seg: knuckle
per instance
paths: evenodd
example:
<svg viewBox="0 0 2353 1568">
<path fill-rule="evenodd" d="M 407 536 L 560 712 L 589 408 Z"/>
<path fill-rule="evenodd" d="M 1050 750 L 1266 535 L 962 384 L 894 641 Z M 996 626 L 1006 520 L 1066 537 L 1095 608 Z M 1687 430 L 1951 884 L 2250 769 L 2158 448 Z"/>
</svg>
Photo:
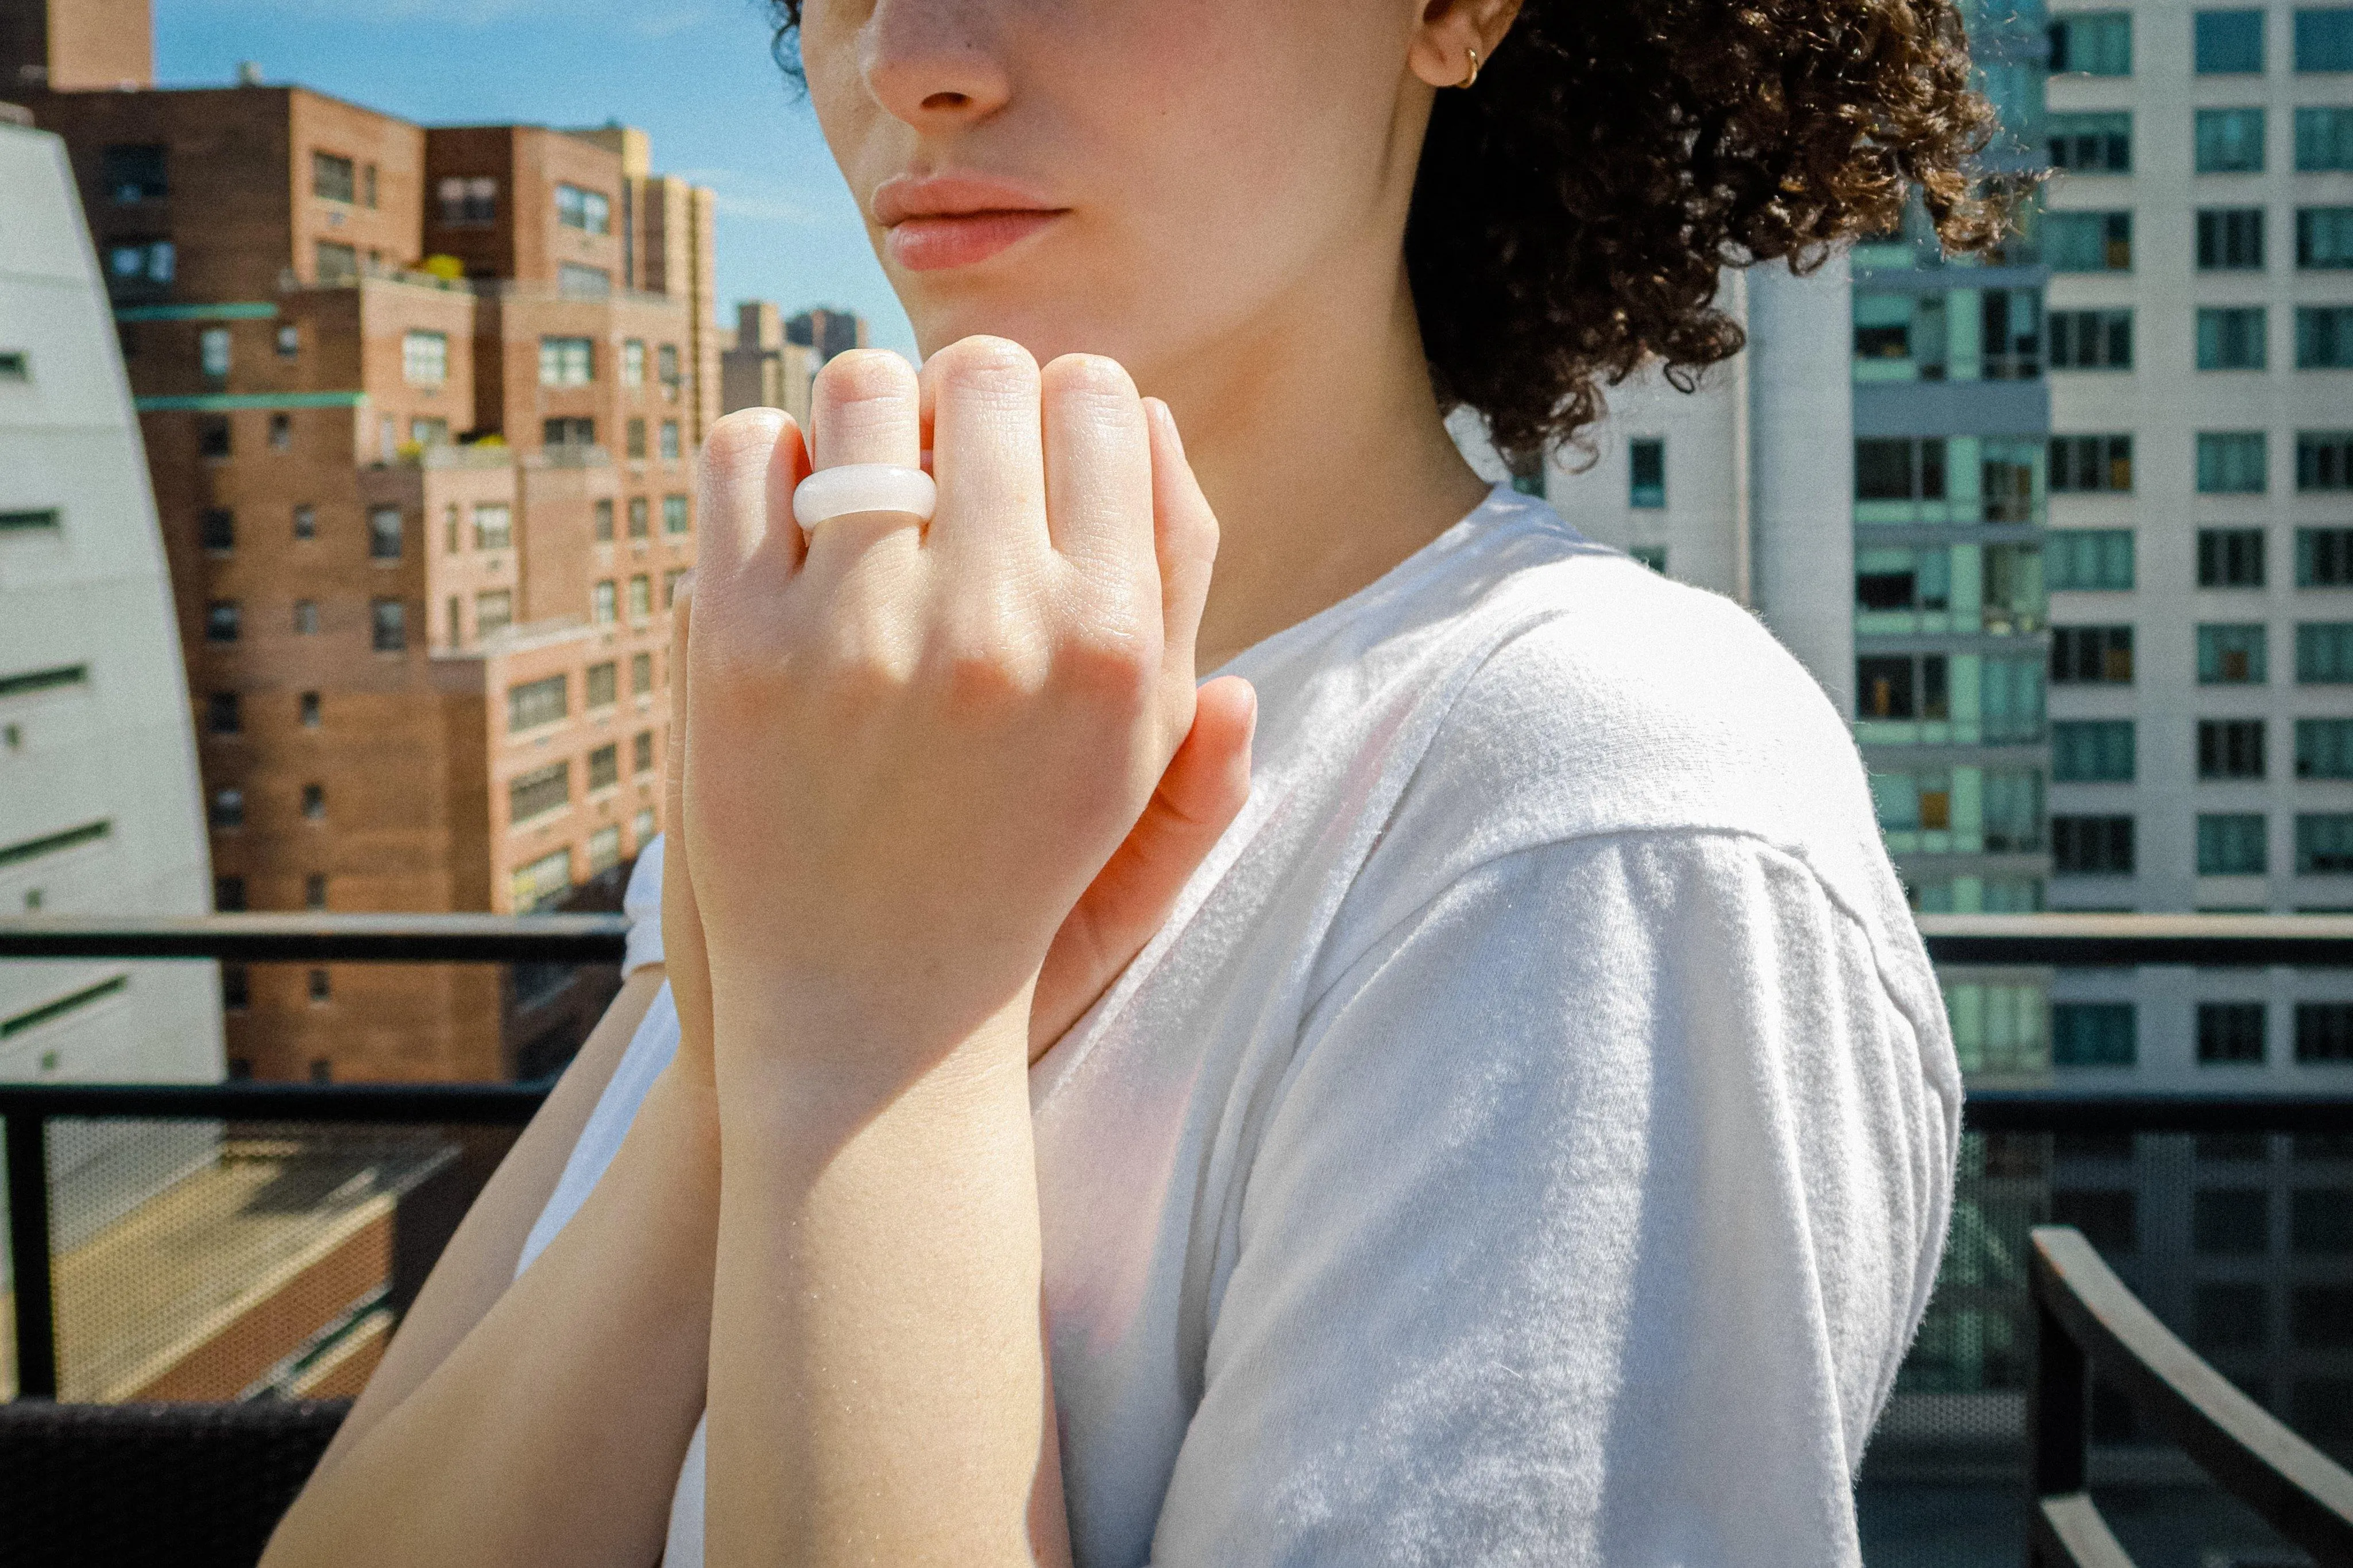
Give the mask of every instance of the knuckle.
<svg viewBox="0 0 2353 1568">
<path fill-rule="evenodd" d="M 783 411 L 768 408 L 747 408 L 726 415 L 712 426 L 705 439 L 702 457 L 707 470 L 733 473 L 765 463 L 791 419 Z"/>
<path fill-rule="evenodd" d="M 914 390 L 914 373 L 905 360 L 892 350 L 852 349 L 836 355 L 820 368 L 813 384 L 817 395 L 829 401 L 846 404 L 908 396 Z"/>
<path fill-rule="evenodd" d="M 1122 363 L 1107 355 L 1076 353 L 1061 355 L 1047 365 L 1041 374 L 1045 389 L 1051 395 L 1071 395 L 1124 402 L 1141 399 L 1132 378 Z"/>
<path fill-rule="evenodd" d="M 1148 703 L 1160 677 L 1158 653 L 1145 629 L 1113 616 L 1092 616 L 1086 626 L 1065 638 L 1055 654 L 1054 676 L 1057 686 L 1080 700 L 1124 714 L 1139 713 Z"/>
</svg>

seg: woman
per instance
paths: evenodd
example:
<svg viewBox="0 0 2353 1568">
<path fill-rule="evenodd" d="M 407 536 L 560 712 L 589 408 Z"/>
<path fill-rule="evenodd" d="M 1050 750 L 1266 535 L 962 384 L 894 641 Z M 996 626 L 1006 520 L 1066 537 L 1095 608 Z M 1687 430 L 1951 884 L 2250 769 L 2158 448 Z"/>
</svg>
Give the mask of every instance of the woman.
<svg viewBox="0 0 2353 1568">
<path fill-rule="evenodd" d="M 1941 1008 L 1841 723 L 1801 670 L 1738 608 L 1656 577 L 1464 466 L 1440 416 L 1466 405 L 1512 455 L 1575 437 L 1600 414 L 1600 386 L 1653 357 L 1685 373 L 1738 346 L 1710 302 L 1723 264 L 1797 256 L 1895 222 L 1915 188 L 1952 245 L 1989 234 L 1962 167 L 1986 128 L 1947 0 L 783 0 L 782 34 L 930 360 L 844 354 L 818 377 L 810 437 L 772 410 L 723 420 L 705 447 L 702 565 L 680 636 L 670 851 L 640 861 L 632 978 L 452 1245 L 269 1555 L 269 1563 L 1820 1563 L 1857 1557 L 1850 1479 L 1928 1292 L 1948 1207 L 1959 1090 Z"/>
</svg>

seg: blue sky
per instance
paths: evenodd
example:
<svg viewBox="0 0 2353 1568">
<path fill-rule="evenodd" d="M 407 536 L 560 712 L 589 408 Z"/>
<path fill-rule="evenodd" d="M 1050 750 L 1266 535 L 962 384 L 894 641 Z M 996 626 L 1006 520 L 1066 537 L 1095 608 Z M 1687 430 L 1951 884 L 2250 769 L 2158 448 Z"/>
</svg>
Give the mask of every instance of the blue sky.
<svg viewBox="0 0 2353 1568">
<path fill-rule="evenodd" d="M 888 287 L 807 108 L 768 57 L 766 12 L 758 0 L 155 0 L 158 79 L 164 86 L 227 84 L 242 60 L 257 61 L 267 81 L 298 83 L 419 122 L 597 124 L 617 118 L 650 133 L 654 168 L 711 186 L 718 193 L 716 282 L 726 319 L 738 298 L 770 298 L 792 310 L 814 304 L 843 305 L 869 317 L 877 343 L 913 353 L 913 333 Z"/>
</svg>

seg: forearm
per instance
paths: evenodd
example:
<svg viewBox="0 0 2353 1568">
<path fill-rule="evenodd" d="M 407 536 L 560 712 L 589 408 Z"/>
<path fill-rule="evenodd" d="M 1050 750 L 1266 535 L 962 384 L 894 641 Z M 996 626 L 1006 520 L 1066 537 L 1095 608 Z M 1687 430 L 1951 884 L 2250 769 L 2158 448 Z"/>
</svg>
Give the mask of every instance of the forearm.
<svg viewBox="0 0 2353 1568">
<path fill-rule="evenodd" d="M 764 1065 L 732 1079 L 722 1068 L 725 1152 L 712 1335 L 707 1553 L 713 1568 L 782 1562 L 983 1564 L 1067 1561 L 1068 1544 L 1041 1324 L 1038 1204 L 1026 1076 L 1026 1003 L 901 1086 L 877 1092 Z"/>
<path fill-rule="evenodd" d="M 612 1165 L 572 1222 L 413 1393 L 358 1439 L 335 1468 L 316 1478 L 281 1524 L 264 1560 L 267 1568 L 315 1564 L 509 1564 L 528 1561 L 642 1568 L 658 1555 L 676 1472 L 703 1403 L 718 1197 L 717 1127 L 709 1095 L 671 1068 L 656 1082 Z"/>
</svg>

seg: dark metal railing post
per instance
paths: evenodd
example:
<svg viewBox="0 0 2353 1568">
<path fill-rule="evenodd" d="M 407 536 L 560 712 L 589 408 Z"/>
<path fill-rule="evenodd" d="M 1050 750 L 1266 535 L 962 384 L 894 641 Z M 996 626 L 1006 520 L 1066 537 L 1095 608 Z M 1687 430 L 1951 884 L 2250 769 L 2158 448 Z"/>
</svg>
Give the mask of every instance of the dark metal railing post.
<svg viewBox="0 0 2353 1568">
<path fill-rule="evenodd" d="M 2034 1323 L 2033 1366 L 2026 1412 L 2030 1460 L 2030 1508 L 2037 1518 L 2028 1535 L 2027 1568 L 2060 1568 L 2074 1560 L 2068 1553 L 2051 1552 L 2042 1516 L 2046 1500 L 2077 1497 L 2084 1492 L 2088 1468 L 2089 1423 L 2089 1370 L 2085 1353 L 2042 1300 L 2039 1289 L 2031 1289 Z"/>
<path fill-rule="evenodd" d="M 46 1116 L 37 1110 L 16 1110 L 5 1116 L 5 1159 L 8 1187 L 9 1250 L 13 1289 L 16 1397 L 54 1400 L 58 1391 L 58 1374 Z"/>
</svg>

